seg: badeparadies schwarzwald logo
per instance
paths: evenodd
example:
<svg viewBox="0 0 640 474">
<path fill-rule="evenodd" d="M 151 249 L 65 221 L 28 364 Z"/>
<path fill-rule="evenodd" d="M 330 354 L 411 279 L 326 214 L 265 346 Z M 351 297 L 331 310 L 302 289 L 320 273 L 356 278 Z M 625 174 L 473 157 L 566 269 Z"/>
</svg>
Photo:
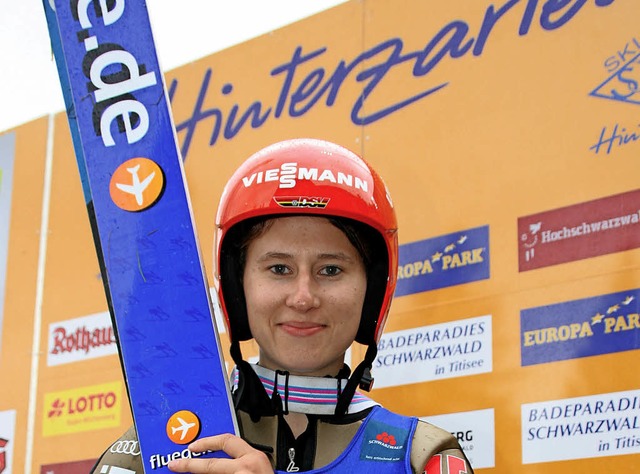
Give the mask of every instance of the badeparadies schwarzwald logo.
<svg viewBox="0 0 640 474">
<path fill-rule="evenodd" d="M 521 272 L 563 263 L 629 250 L 640 247 L 640 189 L 625 193 L 519 218 L 518 222 L 519 250 L 519 271 Z"/>
</svg>

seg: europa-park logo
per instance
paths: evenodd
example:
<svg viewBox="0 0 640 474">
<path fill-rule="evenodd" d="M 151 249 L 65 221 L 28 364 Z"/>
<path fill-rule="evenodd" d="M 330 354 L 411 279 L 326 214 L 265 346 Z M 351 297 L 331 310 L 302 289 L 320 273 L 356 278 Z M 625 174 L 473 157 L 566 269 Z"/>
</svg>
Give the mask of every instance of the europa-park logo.
<svg viewBox="0 0 640 474">
<path fill-rule="evenodd" d="M 521 316 L 522 366 L 542 363 L 637 349 L 640 348 L 640 290 L 636 289 L 622 292 L 523 310 Z"/>
<path fill-rule="evenodd" d="M 402 296 L 486 279 L 490 278 L 489 226 L 483 226 L 400 245 L 399 250 L 398 280 L 395 295 Z"/>
<path fill-rule="evenodd" d="M 43 424 L 43 436 L 49 436 L 95 430 L 120 426 L 123 387 L 121 381 L 103 384 L 83 387 L 57 392 L 47 393 L 44 397 Z"/>
</svg>

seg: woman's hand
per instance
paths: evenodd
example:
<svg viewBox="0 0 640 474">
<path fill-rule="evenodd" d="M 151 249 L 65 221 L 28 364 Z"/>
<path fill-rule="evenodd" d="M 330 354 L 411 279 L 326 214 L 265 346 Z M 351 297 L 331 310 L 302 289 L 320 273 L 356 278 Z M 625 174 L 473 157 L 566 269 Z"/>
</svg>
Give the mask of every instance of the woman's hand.
<svg viewBox="0 0 640 474">
<path fill-rule="evenodd" d="M 240 437 L 228 433 L 196 440 L 187 447 L 193 452 L 216 451 L 223 451 L 232 458 L 185 458 L 169 461 L 168 468 L 174 472 L 187 472 L 195 474 L 210 474 L 214 473 L 229 474 L 273 474 L 274 471 L 266 454 L 252 447 Z"/>
</svg>

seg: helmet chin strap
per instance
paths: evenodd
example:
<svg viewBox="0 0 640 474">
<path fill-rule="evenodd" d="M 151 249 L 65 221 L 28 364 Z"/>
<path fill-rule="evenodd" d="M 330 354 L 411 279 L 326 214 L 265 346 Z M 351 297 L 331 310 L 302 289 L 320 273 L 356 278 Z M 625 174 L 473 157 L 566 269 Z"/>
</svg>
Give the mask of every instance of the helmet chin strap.
<svg viewBox="0 0 640 474">
<path fill-rule="evenodd" d="M 247 363 L 247 362 L 243 360 L 243 356 L 242 355 L 239 341 L 235 340 L 231 342 L 230 349 L 230 354 L 232 358 L 232 359 L 237 366 L 243 365 L 243 363 Z"/>
<path fill-rule="evenodd" d="M 346 386 L 340 395 L 335 410 L 335 415 L 340 416 L 345 414 L 358 387 L 369 392 L 372 387 L 374 380 L 370 371 L 377 354 L 377 344 L 373 343 L 368 346 L 364 359 L 354 370 L 348 381 Z"/>
</svg>

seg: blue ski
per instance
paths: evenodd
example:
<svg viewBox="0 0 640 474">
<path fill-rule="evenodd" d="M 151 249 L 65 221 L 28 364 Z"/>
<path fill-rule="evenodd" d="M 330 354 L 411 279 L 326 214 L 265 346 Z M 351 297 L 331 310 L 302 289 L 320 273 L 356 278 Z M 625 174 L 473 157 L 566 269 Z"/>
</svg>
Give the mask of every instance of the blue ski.
<svg viewBox="0 0 640 474">
<path fill-rule="evenodd" d="M 146 3 L 142 0 L 114 1 L 68 0 L 43 0 L 51 40 L 63 91 L 74 147 L 114 328 L 116 332 L 128 392 L 146 472 L 169 472 L 165 466 L 171 459 L 201 455 L 187 450 L 186 445 L 195 438 L 228 432 L 237 433 L 237 426 L 207 282 L 201 260 L 189 198 L 163 77 L 157 59 Z M 220 453 L 206 453 L 201 456 L 220 456 Z"/>
</svg>

